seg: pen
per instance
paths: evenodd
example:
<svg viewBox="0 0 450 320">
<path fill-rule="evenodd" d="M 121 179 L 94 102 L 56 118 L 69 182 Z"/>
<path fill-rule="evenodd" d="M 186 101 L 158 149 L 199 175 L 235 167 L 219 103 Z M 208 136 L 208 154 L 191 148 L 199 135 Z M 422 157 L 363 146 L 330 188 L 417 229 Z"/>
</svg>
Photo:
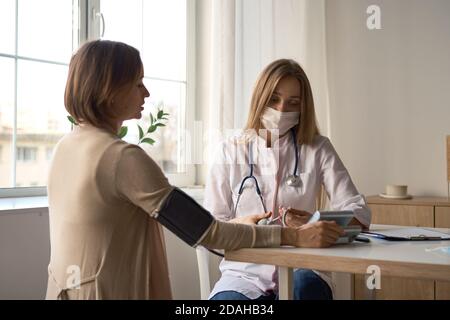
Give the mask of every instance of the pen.
<svg viewBox="0 0 450 320">
<path fill-rule="evenodd" d="M 430 237 L 421 235 L 419 236 L 412 236 L 411 235 L 410 240 L 442 240 L 442 238 L 441 237 L 437 237 L 431 236 Z"/>
<path fill-rule="evenodd" d="M 370 239 L 368 238 L 358 236 L 353 240 L 361 242 L 370 243 Z"/>
</svg>

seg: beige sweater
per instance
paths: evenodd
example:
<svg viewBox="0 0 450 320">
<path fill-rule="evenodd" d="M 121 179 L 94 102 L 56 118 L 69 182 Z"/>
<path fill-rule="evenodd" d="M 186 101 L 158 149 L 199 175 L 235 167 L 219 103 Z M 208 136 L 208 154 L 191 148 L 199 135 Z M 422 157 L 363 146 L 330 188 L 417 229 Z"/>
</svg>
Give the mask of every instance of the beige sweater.
<svg viewBox="0 0 450 320">
<path fill-rule="evenodd" d="M 47 294 L 47 299 L 171 299 L 170 285 L 164 239 L 161 225 L 149 215 L 159 208 L 166 197 L 173 189 L 156 163 L 138 146 L 126 143 L 107 131 L 86 125 L 77 127 L 60 141 L 56 147 L 50 170 L 48 184 L 51 253 Z M 228 249 L 255 246 L 278 246 L 280 242 L 280 227 L 258 227 L 219 222 L 215 222 L 200 243 L 211 248 Z"/>
</svg>

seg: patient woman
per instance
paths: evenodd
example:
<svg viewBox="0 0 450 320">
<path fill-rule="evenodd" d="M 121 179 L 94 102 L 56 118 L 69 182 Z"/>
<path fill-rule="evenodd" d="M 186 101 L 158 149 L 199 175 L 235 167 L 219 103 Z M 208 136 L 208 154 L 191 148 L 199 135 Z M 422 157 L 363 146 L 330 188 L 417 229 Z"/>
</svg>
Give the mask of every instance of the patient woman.
<svg viewBox="0 0 450 320">
<path fill-rule="evenodd" d="M 65 94 L 65 106 L 68 112 L 79 124 L 57 144 L 49 173 L 48 187 L 51 253 L 47 293 L 47 299 L 171 299 L 171 295 L 165 246 L 161 223 L 190 245 L 201 245 L 211 248 L 232 249 L 242 247 L 257 247 L 285 245 L 318 247 L 331 245 L 343 231 L 335 223 L 321 224 L 300 229 L 243 225 L 216 221 L 211 215 L 178 189 L 170 185 L 160 168 L 140 147 L 123 141 L 116 136 L 123 121 L 129 119 L 139 119 L 143 110 L 144 99 L 150 95 L 143 83 L 143 67 L 138 50 L 120 42 L 98 40 L 84 44 L 71 59 Z M 251 215 L 254 222 L 270 214 Z"/>
<path fill-rule="evenodd" d="M 309 218 L 309 213 L 315 211 L 315 201 L 323 185 L 330 199 L 331 208 L 337 210 L 351 210 L 355 214 L 352 223 L 368 228 L 370 221 L 370 213 L 363 196 L 359 194 L 348 173 L 328 138 L 321 136 L 317 127 L 312 92 L 309 81 L 303 69 L 293 60 L 281 59 L 269 64 L 261 73 L 254 88 L 245 132 L 225 142 L 220 146 L 216 162 L 212 165 L 206 187 L 204 204 L 217 218 L 225 221 L 250 223 L 248 216 L 257 211 L 273 211 L 272 223 L 302 226 Z M 277 295 L 277 271 L 275 266 L 227 261 L 223 260 L 220 265 L 222 275 L 212 291 L 210 299 L 275 299 Z M 299 269 L 294 272 L 294 299 L 332 299 L 333 286 L 329 275 L 311 270 Z M 232 161 L 246 158 L 246 161 Z M 243 182 L 245 176 L 250 178 Z"/>
</svg>

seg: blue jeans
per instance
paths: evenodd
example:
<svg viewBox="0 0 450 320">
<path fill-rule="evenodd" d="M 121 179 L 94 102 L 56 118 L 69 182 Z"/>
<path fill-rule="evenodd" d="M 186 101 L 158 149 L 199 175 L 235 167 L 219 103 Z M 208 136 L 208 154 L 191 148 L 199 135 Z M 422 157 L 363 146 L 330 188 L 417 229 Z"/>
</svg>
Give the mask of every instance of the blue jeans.
<svg viewBox="0 0 450 320">
<path fill-rule="evenodd" d="M 294 272 L 294 300 L 332 300 L 332 291 L 326 282 L 310 269 L 299 269 Z M 229 290 L 217 293 L 209 300 L 251 300 L 246 296 L 238 292 Z M 274 293 L 266 296 L 260 296 L 254 300 L 274 300 L 278 298 Z"/>
</svg>

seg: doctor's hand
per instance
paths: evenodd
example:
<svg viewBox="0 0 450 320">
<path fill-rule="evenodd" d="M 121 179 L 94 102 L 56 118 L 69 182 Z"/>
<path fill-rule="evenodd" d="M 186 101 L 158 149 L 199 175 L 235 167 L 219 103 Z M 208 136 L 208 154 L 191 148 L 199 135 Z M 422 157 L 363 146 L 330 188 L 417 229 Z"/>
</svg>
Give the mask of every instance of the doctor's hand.
<svg viewBox="0 0 450 320">
<path fill-rule="evenodd" d="M 281 242 L 282 245 L 290 245 L 298 247 L 315 248 L 329 247 L 335 243 L 339 237 L 345 234 L 344 230 L 333 221 L 317 221 L 319 222 L 309 223 L 297 228 L 283 228 Z"/>
<path fill-rule="evenodd" d="M 284 218 L 284 222 L 287 227 L 291 227 L 294 228 L 299 227 L 307 223 L 311 217 L 313 215 L 312 214 L 306 211 L 290 208 L 284 209 L 286 208 L 280 208 L 280 215 L 283 214 L 283 210 L 286 217 Z"/>
<path fill-rule="evenodd" d="M 229 222 L 233 223 L 250 224 L 250 225 L 257 224 L 260 220 L 264 219 L 268 219 L 272 214 L 272 212 L 268 212 L 266 213 L 250 215 L 239 217 L 237 217 L 228 221 Z"/>
<path fill-rule="evenodd" d="M 360 222 L 355 218 L 353 218 L 349 223 L 348 225 L 354 225 L 361 226 L 363 232 L 364 231 L 368 231 L 369 229 L 370 228 L 366 226 Z"/>
</svg>

